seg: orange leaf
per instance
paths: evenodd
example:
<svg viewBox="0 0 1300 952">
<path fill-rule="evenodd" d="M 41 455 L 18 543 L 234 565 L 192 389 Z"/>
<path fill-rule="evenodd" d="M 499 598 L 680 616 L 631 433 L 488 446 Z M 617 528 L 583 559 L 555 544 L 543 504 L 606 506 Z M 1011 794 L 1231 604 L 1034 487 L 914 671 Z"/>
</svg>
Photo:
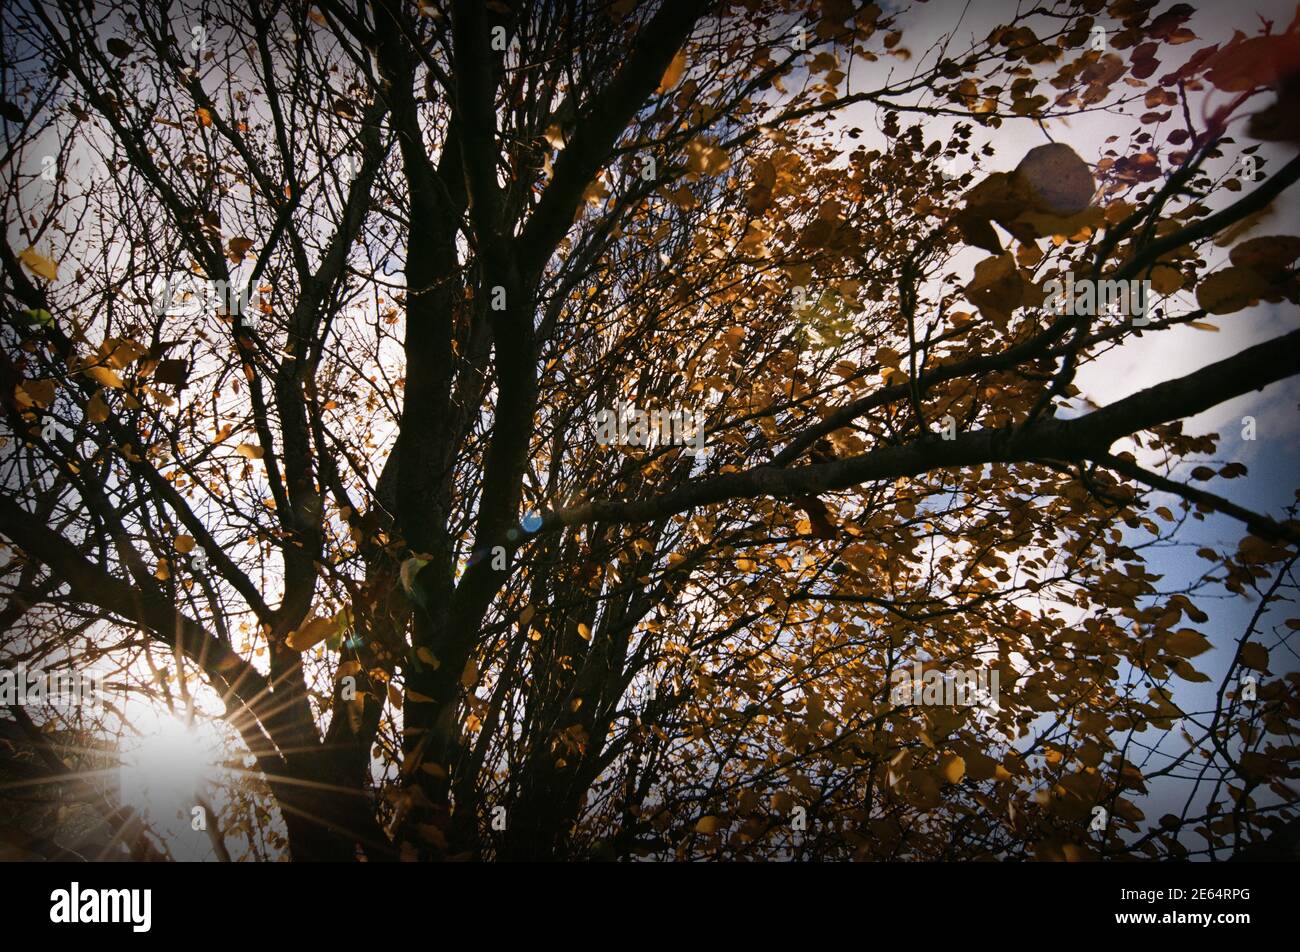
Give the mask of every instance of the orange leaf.
<svg viewBox="0 0 1300 952">
<path fill-rule="evenodd" d="M 683 75 L 686 65 L 685 51 L 680 51 L 673 58 L 663 76 L 656 92 L 663 93 L 675 87 Z"/>
</svg>

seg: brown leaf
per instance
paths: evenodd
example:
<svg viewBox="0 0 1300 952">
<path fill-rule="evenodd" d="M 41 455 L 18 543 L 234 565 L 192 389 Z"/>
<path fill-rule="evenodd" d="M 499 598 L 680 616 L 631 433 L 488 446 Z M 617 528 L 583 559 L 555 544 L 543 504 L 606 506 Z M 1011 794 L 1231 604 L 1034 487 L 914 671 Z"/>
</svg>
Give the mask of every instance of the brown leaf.
<svg viewBox="0 0 1300 952">
<path fill-rule="evenodd" d="M 243 261 L 245 256 L 254 243 L 253 239 L 243 236 L 232 237 L 228 242 L 227 247 L 227 253 L 230 260 L 235 263 L 239 263 Z"/>
<path fill-rule="evenodd" d="M 154 381 L 159 384 L 173 385 L 183 389 L 186 385 L 188 379 L 189 367 L 188 361 L 184 359 L 167 359 L 159 362 L 155 370 Z"/>
<path fill-rule="evenodd" d="M 1241 267 L 1229 267 L 1213 273 L 1202 279 L 1195 290 L 1198 304 L 1210 314 L 1227 314 L 1236 312 L 1257 301 L 1262 281 L 1256 272 Z"/>
<path fill-rule="evenodd" d="M 1030 150 L 1015 169 L 1013 176 L 1027 187 L 1039 209 L 1055 215 L 1068 216 L 1083 211 L 1090 203 L 1096 187 L 1091 170 L 1069 145 L 1062 143 L 1050 143 Z"/>
<path fill-rule="evenodd" d="M 1269 653 L 1263 645 L 1255 642 L 1246 642 L 1241 645 L 1239 654 L 1241 665 L 1260 671 L 1268 670 Z"/>
<path fill-rule="evenodd" d="M 1229 255 L 1233 265 L 1250 270 L 1273 280 L 1284 279 L 1291 265 L 1300 257 L 1300 237 L 1288 235 L 1278 235 L 1253 238 L 1234 246 Z"/>
<path fill-rule="evenodd" d="M 1171 266 L 1163 264 L 1158 264 L 1152 270 L 1149 278 L 1153 290 L 1162 295 L 1172 294 L 1182 287 L 1184 280 L 1182 272 Z"/>
<path fill-rule="evenodd" d="M 46 408 L 52 405 L 56 396 L 56 385 L 53 379 L 46 378 L 37 380 L 27 380 L 15 386 L 15 398 L 22 409 L 32 405 L 41 408 Z"/>
</svg>

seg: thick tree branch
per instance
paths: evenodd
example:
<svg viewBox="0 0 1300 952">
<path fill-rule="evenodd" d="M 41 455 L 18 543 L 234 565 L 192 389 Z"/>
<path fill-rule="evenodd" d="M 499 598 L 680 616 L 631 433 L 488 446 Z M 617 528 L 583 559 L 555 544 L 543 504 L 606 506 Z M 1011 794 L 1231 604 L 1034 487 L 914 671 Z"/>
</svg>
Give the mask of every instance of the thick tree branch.
<svg viewBox="0 0 1300 952">
<path fill-rule="evenodd" d="M 1250 348 L 1186 376 L 1156 385 L 1077 419 L 1044 421 L 1023 432 L 1013 427 L 977 430 L 946 441 L 929 436 L 905 445 L 889 447 L 829 463 L 786 469 L 769 465 L 703 480 L 655 497 L 626 501 L 600 500 L 545 514 L 540 532 L 593 522 L 647 522 L 702 506 L 738 498 L 821 493 L 875 480 L 915 475 L 935 469 L 1043 459 L 1075 460 L 1104 457 L 1113 441 L 1142 429 L 1193 415 L 1225 401 L 1300 372 L 1300 330 Z"/>
</svg>

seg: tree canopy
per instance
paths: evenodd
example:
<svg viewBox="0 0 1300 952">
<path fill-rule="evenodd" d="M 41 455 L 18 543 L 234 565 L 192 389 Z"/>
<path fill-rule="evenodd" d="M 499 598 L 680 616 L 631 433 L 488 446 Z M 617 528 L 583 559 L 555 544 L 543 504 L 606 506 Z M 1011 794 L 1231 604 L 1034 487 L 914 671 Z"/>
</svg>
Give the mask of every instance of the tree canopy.
<svg viewBox="0 0 1300 952">
<path fill-rule="evenodd" d="M 1300 14 L 1203 37 L 1203 12 L 1150 0 L 908 6 L 823 0 L 170 1 L 20 0 L 4 7 L 1 391 L 2 665 L 104 671 L 110 700 L 99 712 L 7 708 L 23 759 L 49 791 L 77 783 L 84 734 L 126 736 L 142 707 L 225 724 L 226 758 L 198 805 L 217 856 L 290 859 L 637 858 L 1075 859 L 1287 855 L 1298 842 L 1294 596 L 1300 524 L 1293 505 L 1261 504 L 1242 456 L 1258 420 L 1218 433 L 1184 422 L 1246 396 L 1269 397 L 1300 371 L 1300 240 L 1282 219 L 1300 170 Z M 1273 333 L 1137 388 L 1085 391 L 1082 376 L 1136 347 L 1229 331 L 1274 314 Z M 166 854 L 169 844 L 110 802 L 104 816 L 140 859 Z M 953 699 L 954 674 L 980 684 L 973 698 Z"/>
</svg>

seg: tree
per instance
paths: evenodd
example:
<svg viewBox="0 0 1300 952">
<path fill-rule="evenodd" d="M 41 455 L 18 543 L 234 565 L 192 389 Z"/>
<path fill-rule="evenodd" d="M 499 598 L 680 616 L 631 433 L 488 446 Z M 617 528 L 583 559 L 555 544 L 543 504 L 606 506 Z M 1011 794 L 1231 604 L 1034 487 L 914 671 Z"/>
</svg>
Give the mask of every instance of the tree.
<svg viewBox="0 0 1300 952">
<path fill-rule="evenodd" d="M 1163 856 L 1234 850 L 1294 831 L 1296 677 L 1269 671 L 1286 650 L 1273 609 L 1293 588 L 1299 523 L 1194 484 L 1245 473 L 1181 421 L 1300 371 L 1296 330 L 1099 407 L 1084 406 L 1076 376 L 1108 351 L 1264 302 L 1295 305 L 1300 238 L 1244 236 L 1300 174 L 1300 158 L 1271 169 L 1258 143 L 1295 144 L 1297 23 L 1191 50 L 1191 7 L 1135 0 L 1045 4 L 962 46 L 955 23 L 924 53 L 904 46 L 904 16 L 850 3 L 423 2 L 86 4 L 59 2 L 6 9 L 4 350 L 7 657 L 113 664 L 123 685 L 189 710 L 212 698 L 253 760 L 235 782 L 276 808 L 293 859 L 772 856 L 881 858 Z M 1207 713 L 1180 708 L 1177 683 L 1208 680 L 1189 660 L 1212 645 L 1199 599 L 1222 591 L 1263 596 Z M 1213 511 L 1245 524 L 1239 548 L 1203 548 L 1208 566 L 1190 586 L 1162 591 L 1146 556 Z M 1060 141 L 1009 157 L 978 137 L 1106 112 L 1125 134 L 1086 156 Z M 979 703 L 900 703 L 899 687 L 959 670 L 983 678 Z M 1134 794 L 1154 779 L 1188 786 L 1184 811 L 1147 822 Z M 1176 756 L 1144 771 L 1136 751 L 1176 724 L 1196 734 Z M 1249 147 L 1227 125 L 1249 115 Z"/>
</svg>

